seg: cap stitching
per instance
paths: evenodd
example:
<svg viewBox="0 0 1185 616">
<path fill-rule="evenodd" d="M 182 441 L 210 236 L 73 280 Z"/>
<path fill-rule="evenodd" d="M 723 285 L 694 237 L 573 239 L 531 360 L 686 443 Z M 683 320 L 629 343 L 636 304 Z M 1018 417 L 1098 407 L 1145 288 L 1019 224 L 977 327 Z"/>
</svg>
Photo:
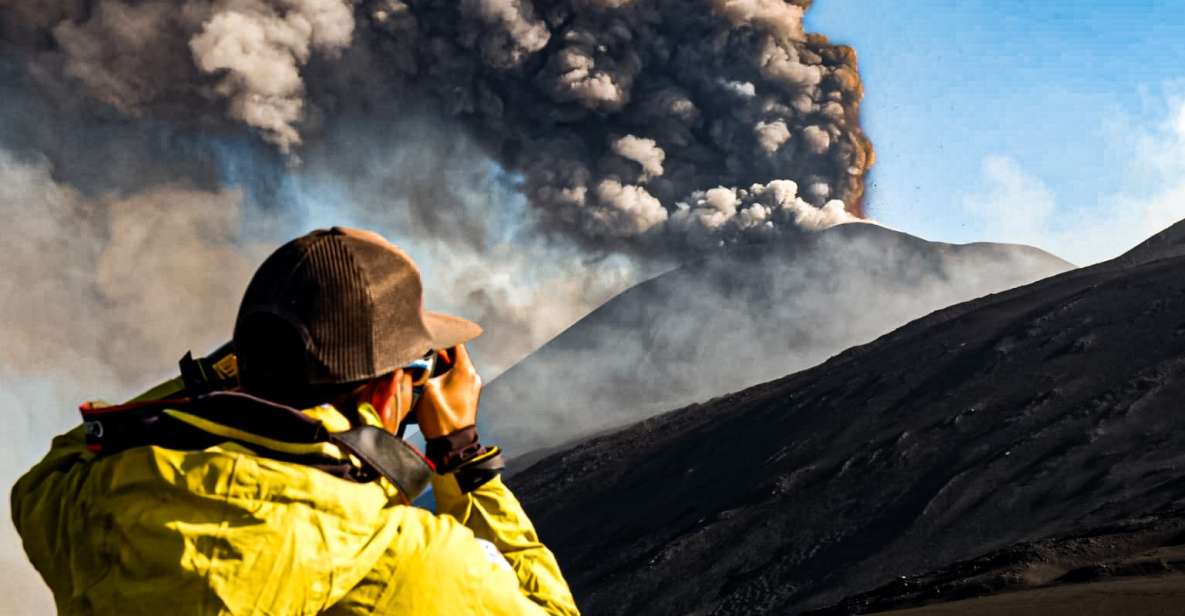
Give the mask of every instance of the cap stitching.
<svg viewBox="0 0 1185 616">
<path fill-rule="evenodd" d="M 352 246 L 344 240 L 349 236 L 343 234 L 327 236 L 329 237 L 344 238 L 339 241 L 353 269 L 359 274 L 364 284 L 365 295 L 370 321 L 368 336 L 370 340 L 369 355 L 367 361 L 366 372 L 372 373 L 377 371 L 376 358 L 377 341 L 375 339 L 376 328 L 374 327 L 375 307 L 371 277 L 365 268 L 360 267 Z"/>
</svg>

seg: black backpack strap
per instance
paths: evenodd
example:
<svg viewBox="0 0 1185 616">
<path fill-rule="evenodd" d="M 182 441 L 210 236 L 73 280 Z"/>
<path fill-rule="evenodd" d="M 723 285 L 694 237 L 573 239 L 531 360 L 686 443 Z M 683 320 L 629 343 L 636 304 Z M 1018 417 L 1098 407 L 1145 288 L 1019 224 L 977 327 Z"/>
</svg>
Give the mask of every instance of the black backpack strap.
<svg viewBox="0 0 1185 616">
<path fill-rule="evenodd" d="M 345 432 L 331 433 L 318 421 L 297 410 L 239 393 L 216 392 L 193 399 L 162 400 L 107 407 L 85 405 L 80 409 L 86 426 L 88 450 L 98 455 L 113 454 L 134 447 L 153 445 L 172 449 L 199 450 L 227 440 L 241 441 L 261 456 L 325 469 L 334 462 L 315 455 L 303 455 L 260 447 L 251 434 L 297 446 L 330 443 L 358 459 L 368 472 L 350 478 L 367 481 L 382 476 L 392 483 L 409 504 L 428 487 L 433 470 L 428 461 L 412 446 L 402 439 L 377 427 L 363 426 Z M 212 423 L 205 430 L 169 411 L 179 411 Z"/>
<path fill-rule="evenodd" d="M 429 484 L 433 471 L 420 452 L 404 440 L 382 429 L 372 426 L 360 426 L 344 432 L 330 433 L 327 440 L 359 458 L 362 462 L 393 483 L 409 501 L 413 501 L 425 491 Z"/>
</svg>

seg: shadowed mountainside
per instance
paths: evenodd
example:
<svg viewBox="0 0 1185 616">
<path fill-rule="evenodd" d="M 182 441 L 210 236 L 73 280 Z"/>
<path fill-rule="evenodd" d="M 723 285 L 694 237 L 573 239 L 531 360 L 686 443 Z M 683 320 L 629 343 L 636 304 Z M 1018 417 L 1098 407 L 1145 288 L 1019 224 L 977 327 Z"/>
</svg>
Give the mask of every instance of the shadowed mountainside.
<svg viewBox="0 0 1185 616">
<path fill-rule="evenodd" d="M 584 609 L 595 614 L 793 614 L 830 605 L 904 575 L 919 574 L 1016 543 L 1106 524 L 1185 505 L 1185 257 L 1179 251 L 1184 222 L 1116 260 L 941 310 L 809 370 L 698 405 L 653 418 L 546 458 L 511 479 L 548 545 L 557 553 Z"/>
<path fill-rule="evenodd" d="M 850 346 L 866 342 L 932 310 L 1066 271 L 1071 265 L 1036 248 L 990 243 L 955 245 L 927 241 L 876 225 L 850 224 L 803 236 L 787 244 L 744 247 L 690 264 L 633 287 L 596 310 L 492 382 L 483 391 L 483 416 L 498 419 L 482 430 L 515 454 L 566 442 L 729 391 L 734 391 L 811 366 Z"/>
</svg>

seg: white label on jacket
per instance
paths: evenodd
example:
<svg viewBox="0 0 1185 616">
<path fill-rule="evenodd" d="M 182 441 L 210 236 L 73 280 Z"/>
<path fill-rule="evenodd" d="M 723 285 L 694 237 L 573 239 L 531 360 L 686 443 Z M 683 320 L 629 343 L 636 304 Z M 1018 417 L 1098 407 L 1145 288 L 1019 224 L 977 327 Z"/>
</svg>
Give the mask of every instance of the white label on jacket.
<svg viewBox="0 0 1185 616">
<path fill-rule="evenodd" d="M 476 539 L 483 549 L 487 558 L 494 564 L 513 572 L 512 568 L 508 562 L 495 545 L 488 541 L 483 539 Z"/>
</svg>

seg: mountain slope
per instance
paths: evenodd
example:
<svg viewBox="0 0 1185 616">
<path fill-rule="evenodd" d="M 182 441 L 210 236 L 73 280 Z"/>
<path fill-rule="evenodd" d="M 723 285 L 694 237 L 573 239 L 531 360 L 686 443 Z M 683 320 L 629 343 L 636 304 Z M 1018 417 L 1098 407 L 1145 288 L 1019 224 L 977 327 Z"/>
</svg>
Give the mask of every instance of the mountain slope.
<svg viewBox="0 0 1185 616">
<path fill-rule="evenodd" d="M 1112 266 L 1125 266 L 1178 256 L 1185 255 L 1185 219 L 1173 225 L 1142 243 L 1112 262 Z"/>
<path fill-rule="evenodd" d="M 865 343 L 907 321 L 944 306 L 1069 270 L 1070 264 L 1031 247 L 996 244 L 954 245 L 930 242 L 872 224 L 852 224 L 804 235 L 797 241 L 782 245 L 743 248 L 692 263 L 634 287 L 599 308 L 483 389 L 483 415 L 492 421 L 484 430 L 511 451 L 521 454 L 659 413 L 688 403 L 769 380 L 809 366 L 855 344 Z"/>
<path fill-rule="evenodd" d="M 842 616 L 873 613 L 905 614 L 1009 614 L 1013 616 L 1050 616 L 1054 614 L 1118 614 L 1133 616 L 1169 614 L 1185 605 L 1185 511 L 1169 511 L 1161 515 L 1147 516 L 1076 533 L 1017 544 L 920 576 L 903 576 L 882 587 L 848 599 L 830 608 L 810 612 L 808 616 Z"/>
<path fill-rule="evenodd" d="M 793 613 L 825 606 L 905 574 L 924 572 L 1014 543 L 1100 525 L 1185 502 L 1185 256 L 1133 258 L 1073 271 L 1023 287 L 943 309 L 814 368 L 725 397 L 651 419 L 545 459 L 512 479 L 544 538 L 560 558 L 585 609 L 596 614 L 714 614 Z"/>
</svg>

